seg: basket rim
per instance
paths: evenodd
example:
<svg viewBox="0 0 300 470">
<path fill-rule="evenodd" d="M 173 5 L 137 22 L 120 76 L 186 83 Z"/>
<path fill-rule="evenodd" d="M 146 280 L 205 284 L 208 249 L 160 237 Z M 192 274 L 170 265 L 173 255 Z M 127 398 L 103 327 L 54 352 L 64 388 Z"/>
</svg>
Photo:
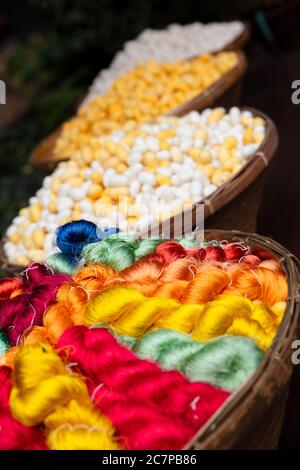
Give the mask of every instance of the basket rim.
<svg viewBox="0 0 300 470">
<path fill-rule="evenodd" d="M 234 39 L 230 42 L 222 49 L 220 49 L 220 51 L 225 50 L 223 51 L 231 50 L 242 49 L 246 44 L 249 40 L 251 35 L 252 30 L 251 25 L 249 21 L 241 21 L 243 28 L 240 34 Z"/>
</svg>

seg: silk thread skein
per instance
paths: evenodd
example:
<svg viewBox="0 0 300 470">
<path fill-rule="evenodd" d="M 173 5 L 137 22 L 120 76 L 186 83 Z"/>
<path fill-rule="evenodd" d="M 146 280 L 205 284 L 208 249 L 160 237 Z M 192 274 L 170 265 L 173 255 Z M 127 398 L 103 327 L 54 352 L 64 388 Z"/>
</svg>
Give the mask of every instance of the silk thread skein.
<svg viewBox="0 0 300 470">
<path fill-rule="evenodd" d="M 85 383 L 79 376 L 72 374 L 55 351 L 47 344 L 42 344 L 38 346 L 27 346 L 21 347 L 15 359 L 14 370 L 14 381 L 9 400 L 12 415 L 21 423 L 29 427 L 44 424 L 47 442 L 50 449 L 63 450 L 111 450 L 119 448 L 116 438 L 114 429 L 109 419 L 99 413 L 90 400 Z"/>
<path fill-rule="evenodd" d="M 75 269 L 77 263 L 80 261 L 83 249 L 87 245 L 91 243 L 95 243 L 107 237 L 119 232 L 119 228 L 115 227 L 108 228 L 102 231 L 92 222 L 83 219 L 77 221 L 66 223 L 58 228 L 56 234 L 56 243 L 61 252 L 59 257 L 51 255 L 46 261 L 56 267 L 58 272 L 70 272 Z M 68 271 L 60 271 L 61 268 L 68 269 Z"/>
<path fill-rule="evenodd" d="M 65 255 L 71 260 L 76 261 L 81 255 L 83 249 L 86 244 L 96 242 L 101 239 L 97 227 L 94 223 L 84 220 L 78 220 L 78 221 L 66 223 L 58 228 L 56 234 L 56 242 L 57 246 L 61 251 Z"/>
<path fill-rule="evenodd" d="M 164 263 L 167 264 L 181 258 L 188 257 L 194 258 L 200 261 L 205 261 L 237 262 L 242 258 L 246 263 L 249 255 L 250 256 L 249 260 L 250 264 L 258 264 L 261 260 L 257 257 L 253 257 L 249 248 L 237 243 L 223 244 L 225 245 L 207 244 L 199 248 L 185 248 L 182 244 L 169 240 L 170 241 L 165 241 L 159 245 L 151 255 L 149 255 L 149 259 L 155 259 Z"/>
<path fill-rule="evenodd" d="M 69 361 L 76 362 L 81 371 L 88 379 L 97 384 L 103 383 L 113 391 L 127 395 L 134 402 L 138 399 L 143 400 L 147 409 L 147 403 L 157 407 L 162 415 L 182 420 L 195 432 L 213 413 L 228 396 L 228 392 L 200 382 L 192 383 L 185 377 L 177 371 L 162 371 L 158 365 L 152 362 L 140 359 L 130 350 L 117 342 L 113 335 L 105 328 L 90 329 L 84 326 L 74 326 L 65 331 L 60 338 L 56 346 L 66 356 Z M 201 395 L 201 400 L 197 399 Z"/>
<path fill-rule="evenodd" d="M 139 240 L 132 235 L 120 232 L 115 228 L 109 228 L 102 232 L 94 223 L 84 220 L 74 221 L 57 228 L 57 245 L 61 252 L 50 255 L 46 260 L 56 272 L 63 272 L 71 274 L 80 268 L 79 261 L 83 255 L 85 263 L 102 263 L 110 266 L 117 270 L 123 269 L 144 256 L 148 255 L 154 259 L 161 260 L 166 264 L 173 260 L 184 257 L 194 257 L 200 260 L 209 260 L 233 262 L 242 258 L 252 264 L 258 264 L 260 260 L 257 256 L 252 255 L 249 247 L 236 243 L 225 243 L 221 244 L 213 241 L 209 243 L 201 242 L 195 237 L 190 236 L 177 241 L 166 241 L 162 238 L 149 238 Z M 162 245 L 160 249 L 155 250 L 158 245 Z M 203 248 L 196 248 L 200 243 Z M 99 243 L 105 239 L 105 243 Z"/>
<path fill-rule="evenodd" d="M 114 287 L 103 292 L 88 303 L 83 316 L 83 322 L 87 324 L 97 324 L 101 323 L 111 325 L 116 333 L 127 336 L 140 337 L 150 330 L 160 328 L 169 328 L 181 332 L 191 334 L 193 339 L 203 342 L 224 334 L 229 334 L 237 336 L 249 336 L 256 342 L 258 347 L 263 350 L 268 349 L 276 333 L 278 323 L 278 319 L 275 313 L 261 302 L 255 303 L 247 299 L 234 295 L 220 295 L 214 301 L 203 304 L 181 304 L 174 300 L 157 297 L 148 298 L 134 288 Z"/>
<path fill-rule="evenodd" d="M 121 285 L 138 289 L 146 295 L 171 298 L 184 303 L 204 303 L 211 300 L 220 293 L 231 293 L 244 296 L 254 300 L 261 300 L 271 307 L 276 303 L 286 301 L 288 290 L 285 275 L 279 270 L 259 265 L 257 267 L 241 263 L 226 265 L 219 262 L 201 262 L 188 258 L 178 259 L 167 265 L 155 260 L 143 258 L 107 279 L 102 286 Z M 95 272 L 100 268 L 95 267 Z"/>
<path fill-rule="evenodd" d="M 131 286 L 151 297 L 155 296 L 161 298 L 152 300 L 152 312 L 148 303 L 148 311 L 151 322 L 154 305 L 158 312 L 161 307 L 166 308 L 169 300 L 169 306 L 176 306 L 174 313 L 169 309 L 168 314 L 163 315 L 156 327 L 176 329 L 182 332 L 190 333 L 194 325 L 195 315 L 200 314 L 205 304 L 219 293 L 230 287 L 230 274 L 218 265 L 207 264 L 199 266 L 196 261 L 192 262 L 187 259 L 178 259 L 172 263 L 163 267 L 158 261 L 137 261 L 130 267 L 118 273 L 103 265 L 96 265 L 85 267 L 75 275 L 73 283 L 66 283 L 59 288 L 56 297 L 56 302 L 48 308 L 44 316 L 44 325 L 47 330 L 44 337 L 46 341 L 48 335 L 51 343 L 55 342 L 63 330 L 75 324 L 79 324 L 90 320 L 85 320 L 83 315 L 88 302 L 97 297 L 100 292 L 108 291 L 111 286 Z M 274 323 L 274 330 L 278 327 L 285 310 L 285 303 L 281 301 L 271 306 L 275 314 Z M 274 275 L 281 274 L 268 268 L 258 268 L 240 265 L 243 277 L 249 271 L 256 284 L 257 282 L 255 269 L 262 271 L 268 271 Z M 260 326 L 252 323 L 254 338 L 259 337 L 264 343 L 263 336 L 268 342 L 260 345 L 264 350 L 271 343 L 270 335 L 266 337 Z M 249 324 L 246 320 L 236 321 L 234 327 L 236 336 L 249 334 Z M 284 298 L 286 283 L 285 279 L 281 277 L 284 287 L 275 292 L 273 287 L 269 290 L 270 298 Z M 194 307 L 194 313 L 192 316 L 190 307 L 177 309 L 179 303 L 189 301 Z M 254 299 L 263 291 L 268 297 L 268 287 L 262 283 Z M 135 334 L 139 335 L 144 332 L 145 325 L 139 321 L 139 316 L 135 322 L 141 331 Z M 108 323 L 112 321 L 109 317 L 96 318 L 95 322 L 103 321 Z M 111 294 L 106 294 L 114 309 L 115 301 Z M 119 330 L 124 335 L 133 335 L 132 330 Z M 34 329 L 28 333 L 33 338 L 35 334 Z M 144 318 L 146 312 L 142 311 L 140 319 Z M 145 331 L 151 327 L 151 323 L 146 325 Z M 40 335 L 39 329 L 37 335 L 39 339 Z M 125 317 L 125 324 L 129 325 Z M 255 310 L 259 311 L 258 304 Z M 266 282 L 271 281 L 268 277 Z M 124 319 L 120 318 L 121 324 Z M 272 278 L 274 282 L 277 278 Z"/>
<path fill-rule="evenodd" d="M 120 436 L 120 441 L 125 449 L 132 450 L 178 450 L 183 448 L 190 440 L 194 433 L 193 428 L 181 419 L 163 415 L 158 407 L 139 398 L 133 399 L 125 394 L 114 391 L 110 388 L 98 383 L 97 381 L 93 382 L 89 379 L 90 387 L 90 393 L 96 406 L 109 417 Z"/>
<path fill-rule="evenodd" d="M 11 344 L 16 345 L 25 331 L 34 325 L 38 325 L 42 324 L 43 316 L 47 306 L 54 302 L 56 292 L 59 286 L 65 282 L 70 280 L 69 276 L 62 274 L 54 274 L 49 270 L 47 266 L 36 263 L 29 266 L 24 273 L 24 279 L 21 292 L 0 304 L 0 327 L 7 335 Z"/>
<path fill-rule="evenodd" d="M 208 381 L 227 390 L 232 391 L 247 381 L 251 375 L 255 372 L 263 357 L 263 353 L 250 338 L 244 337 L 237 337 L 223 336 L 223 337 L 213 340 L 206 344 L 201 351 L 197 352 L 187 360 L 184 368 L 184 372 L 191 381 Z"/>
<path fill-rule="evenodd" d="M 14 293 L 22 288 L 22 280 L 19 278 L 2 278 L 4 279 L 0 279 L 0 304 L 5 301 L 10 299 L 14 294 Z"/>
<path fill-rule="evenodd" d="M 75 274 L 78 269 L 79 269 L 80 265 L 76 260 L 71 259 L 63 253 L 61 252 L 56 252 L 58 253 L 53 253 L 47 257 L 46 261 L 47 265 L 51 267 L 55 273 L 63 273 L 71 275 Z"/>
<path fill-rule="evenodd" d="M 0 391 L 0 450 L 43 450 L 47 449 L 45 438 L 41 429 L 37 427 L 29 428 L 21 424 L 12 417 L 9 407 L 9 398 L 12 387 L 12 371 L 9 367 L 1 366 L 0 369 L 0 384 L 1 382 Z"/>
<path fill-rule="evenodd" d="M 135 340 L 131 346 L 132 350 L 140 357 L 157 361 L 164 370 L 178 369 L 192 381 L 201 381 L 211 383 L 224 389 L 231 391 L 243 384 L 255 371 L 263 358 L 263 352 L 256 347 L 254 341 L 246 337 L 230 336 L 224 336 L 211 340 L 205 344 L 194 341 L 187 335 L 170 330 L 162 329 L 149 333 L 137 341 Z M 117 340 L 130 344 L 127 337 L 123 339 L 122 337 Z"/>
<path fill-rule="evenodd" d="M 136 260 L 147 254 L 152 252 L 155 248 L 162 240 L 158 238 L 158 239 L 151 238 L 139 240 L 130 235 L 120 233 L 114 236 L 111 236 L 100 242 L 87 245 L 83 250 L 83 257 L 86 263 L 99 264 L 104 264 L 118 271 L 119 271 L 131 265 Z"/>
</svg>

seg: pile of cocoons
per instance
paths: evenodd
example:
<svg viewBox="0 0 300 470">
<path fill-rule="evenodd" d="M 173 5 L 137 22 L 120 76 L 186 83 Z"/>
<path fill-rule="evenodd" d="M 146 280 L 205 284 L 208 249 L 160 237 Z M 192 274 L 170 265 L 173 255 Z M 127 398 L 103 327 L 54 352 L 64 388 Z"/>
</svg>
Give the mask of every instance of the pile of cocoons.
<svg viewBox="0 0 300 470">
<path fill-rule="evenodd" d="M 159 62 L 166 62 L 176 60 L 185 60 L 198 55 L 222 50 L 239 36 L 244 31 L 244 24 L 238 21 L 223 23 L 213 23 L 205 24 L 198 22 L 186 25 L 172 24 L 162 30 L 146 29 L 135 39 L 125 43 L 123 49 L 116 54 L 109 68 L 101 71 L 95 79 L 83 104 L 84 107 L 92 98 L 106 93 L 115 79 L 135 68 L 140 62 L 151 59 L 155 59 Z"/>
<path fill-rule="evenodd" d="M 122 231 L 143 232 L 150 226 L 206 199 L 240 171 L 258 149 L 265 137 L 266 130 L 264 120 L 248 111 L 233 107 L 227 113 L 223 108 L 207 109 L 200 113 L 191 112 L 183 117 L 162 117 L 155 122 L 132 127 L 128 125 L 107 137 L 103 136 L 98 138 L 96 144 L 83 147 L 72 160 L 61 162 L 52 174 L 44 179 L 43 184 L 34 197 L 30 198 L 28 207 L 22 209 L 7 231 L 7 240 L 3 248 L 9 261 L 20 266 L 35 261 L 41 261 L 55 249 L 55 231 L 58 226 L 70 221 L 84 219 L 98 224 L 101 230 L 113 226 L 118 226 Z"/>
<path fill-rule="evenodd" d="M 165 113 L 175 110 L 178 106 L 188 102 L 204 91 L 236 66 L 238 62 L 238 55 L 234 52 L 222 52 L 212 55 L 203 55 L 192 60 L 162 63 L 152 60 L 140 64 L 134 69 L 116 80 L 106 94 L 90 101 L 87 106 L 80 108 L 75 117 L 63 124 L 61 132 L 54 144 L 53 159 L 58 161 L 62 159 L 71 158 L 76 150 L 89 143 L 92 137 L 110 133 L 126 123 L 143 123 L 148 122 Z"/>
</svg>

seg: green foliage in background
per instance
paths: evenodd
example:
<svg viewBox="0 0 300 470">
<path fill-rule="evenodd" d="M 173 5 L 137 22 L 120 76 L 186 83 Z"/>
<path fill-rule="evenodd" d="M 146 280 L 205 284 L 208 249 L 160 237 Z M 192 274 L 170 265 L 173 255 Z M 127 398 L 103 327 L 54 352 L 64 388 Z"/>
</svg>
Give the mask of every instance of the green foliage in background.
<svg viewBox="0 0 300 470">
<path fill-rule="evenodd" d="M 178 2 L 151 0 L 35 0 L 22 1 L 22 11 L 18 14 L 18 7 L 11 7 L 11 14 L 15 21 L 15 29 L 22 32 L 18 47 L 8 61 L 9 70 L 14 79 L 18 80 L 20 88 L 31 100 L 31 108 L 25 119 L 12 129 L 0 131 L 0 168 L 8 172 L 12 152 L 19 165 L 25 164 L 30 151 L 39 140 L 50 132 L 74 111 L 78 102 L 95 76 L 102 67 L 108 66 L 114 54 L 121 48 L 125 41 L 134 38 L 147 27 L 161 28 L 172 22 L 184 23 L 209 18 L 211 6 L 189 0 Z M 216 1 L 214 5 L 216 19 L 217 5 L 223 2 Z M 28 30 L 23 31 L 24 26 L 29 23 Z M 10 8 L 10 2 L 6 0 L 5 4 Z M 14 173 L 17 168 L 13 165 Z M 17 138 L 17 142 L 10 141 Z"/>
</svg>

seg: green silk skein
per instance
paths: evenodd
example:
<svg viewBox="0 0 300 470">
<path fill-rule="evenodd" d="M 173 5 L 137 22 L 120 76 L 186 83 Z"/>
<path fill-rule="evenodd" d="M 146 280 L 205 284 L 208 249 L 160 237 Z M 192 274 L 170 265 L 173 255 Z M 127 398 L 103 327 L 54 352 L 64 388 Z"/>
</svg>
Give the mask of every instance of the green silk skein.
<svg viewBox="0 0 300 470">
<path fill-rule="evenodd" d="M 126 342 L 123 337 L 118 340 L 124 344 L 135 352 L 139 357 L 157 362 L 165 370 L 179 370 L 189 378 L 192 382 L 201 381 L 213 384 L 224 389 L 232 391 L 245 382 L 255 371 L 265 354 L 257 347 L 252 339 L 246 337 L 232 336 L 228 335 L 213 339 L 206 343 L 200 343 L 191 339 L 189 336 L 169 329 L 160 329 L 147 334 L 140 339 L 132 342 L 126 336 Z"/>
<path fill-rule="evenodd" d="M 46 262 L 48 266 L 52 268 L 54 272 L 59 273 L 63 273 L 73 275 L 79 268 L 80 264 L 74 264 L 67 256 L 60 252 L 58 253 L 54 253 L 50 255 L 46 258 Z"/>
<path fill-rule="evenodd" d="M 225 336 L 211 341 L 200 351 L 188 359 L 183 371 L 191 381 L 203 381 L 212 383 L 227 390 L 232 391 L 242 384 L 254 373 L 262 359 L 264 354 L 249 337 L 235 337 Z"/>
</svg>

